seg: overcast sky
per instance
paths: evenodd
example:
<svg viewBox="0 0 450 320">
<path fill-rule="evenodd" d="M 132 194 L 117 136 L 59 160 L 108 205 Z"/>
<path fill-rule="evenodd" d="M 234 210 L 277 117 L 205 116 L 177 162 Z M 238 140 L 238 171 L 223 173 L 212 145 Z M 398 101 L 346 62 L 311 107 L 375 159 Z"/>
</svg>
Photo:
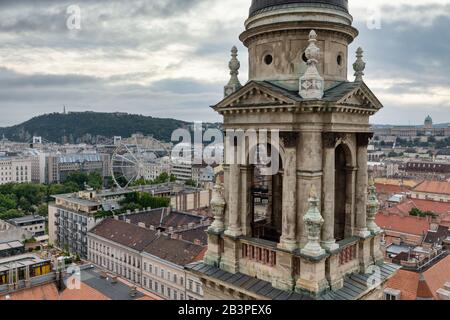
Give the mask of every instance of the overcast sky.
<svg viewBox="0 0 450 320">
<path fill-rule="evenodd" d="M 208 107 L 222 99 L 223 86 L 229 79 L 227 67 L 231 45 L 238 45 L 242 67 L 240 78 L 242 83 L 247 82 L 247 53 L 237 37 L 243 30 L 243 23 L 248 14 L 251 0 L 77 0 L 0 0 L 0 126 L 9 126 L 43 113 L 61 112 L 64 104 L 71 111 L 117 111 L 188 120 L 218 121 L 222 120 Z M 371 120 L 375 123 L 408 124 L 421 124 L 429 113 L 436 122 L 450 122 L 450 0 L 397 0 L 393 6 L 389 0 L 350 0 L 350 8 L 360 35 L 350 48 L 350 61 L 358 45 L 364 48 L 367 65 L 365 80 L 386 107 Z M 81 29 L 68 29 L 67 24 L 67 8 L 77 4 L 81 10 Z M 381 28 L 369 28 L 366 22 L 380 13 Z M 76 25 L 76 20 L 70 20 L 72 26 Z"/>
</svg>

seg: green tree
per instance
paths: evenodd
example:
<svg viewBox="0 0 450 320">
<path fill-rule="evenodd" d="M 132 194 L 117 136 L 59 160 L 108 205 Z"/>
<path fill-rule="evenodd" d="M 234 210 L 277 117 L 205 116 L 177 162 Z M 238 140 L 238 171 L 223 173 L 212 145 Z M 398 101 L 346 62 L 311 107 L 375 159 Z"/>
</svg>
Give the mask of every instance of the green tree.
<svg viewBox="0 0 450 320">
<path fill-rule="evenodd" d="M 24 217 L 25 215 L 22 211 L 15 209 L 12 209 L 8 210 L 6 212 L 0 213 L 0 219 L 3 220 L 7 220 L 17 218 Z"/>
</svg>

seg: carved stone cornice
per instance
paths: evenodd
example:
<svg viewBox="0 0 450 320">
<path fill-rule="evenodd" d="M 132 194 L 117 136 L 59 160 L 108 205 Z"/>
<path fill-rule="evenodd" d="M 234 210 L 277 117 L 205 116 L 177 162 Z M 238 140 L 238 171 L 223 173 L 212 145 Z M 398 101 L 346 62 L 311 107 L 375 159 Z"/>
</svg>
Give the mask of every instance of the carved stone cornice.
<svg viewBox="0 0 450 320">
<path fill-rule="evenodd" d="M 371 139 L 373 138 L 374 134 L 375 133 L 360 133 L 356 135 L 357 145 L 359 147 L 366 147 L 368 146 Z"/>
<path fill-rule="evenodd" d="M 285 148 L 294 148 L 297 146 L 298 142 L 298 133 L 296 132 L 281 132 L 280 134 L 280 138 Z"/>
</svg>

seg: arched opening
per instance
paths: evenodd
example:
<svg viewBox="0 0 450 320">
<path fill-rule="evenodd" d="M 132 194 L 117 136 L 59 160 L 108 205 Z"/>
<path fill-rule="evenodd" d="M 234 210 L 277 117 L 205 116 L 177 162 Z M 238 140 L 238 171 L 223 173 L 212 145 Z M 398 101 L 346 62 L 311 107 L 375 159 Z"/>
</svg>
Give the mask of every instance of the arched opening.
<svg viewBox="0 0 450 320">
<path fill-rule="evenodd" d="M 266 175 L 262 173 L 267 166 L 260 164 L 252 166 L 251 201 L 251 227 L 252 237 L 278 243 L 280 242 L 282 231 L 282 198 L 283 176 L 283 172 L 281 156 L 278 156 L 280 169 L 273 175 Z M 270 145 L 268 147 L 268 154 L 272 153 Z"/>
<path fill-rule="evenodd" d="M 346 214 L 347 202 L 348 182 L 347 168 L 349 167 L 348 158 L 348 153 L 349 151 L 345 145 L 341 144 L 335 149 L 335 204 L 334 206 L 335 210 L 334 215 L 334 233 L 336 241 L 340 241 L 344 239 L 346 235 Z"/>
</svg>

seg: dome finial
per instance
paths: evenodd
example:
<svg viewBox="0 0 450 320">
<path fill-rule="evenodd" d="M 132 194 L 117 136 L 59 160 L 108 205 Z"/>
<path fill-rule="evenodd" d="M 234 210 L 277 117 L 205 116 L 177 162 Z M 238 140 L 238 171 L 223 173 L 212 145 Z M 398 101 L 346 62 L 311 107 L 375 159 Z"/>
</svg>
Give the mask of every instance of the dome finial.
<svg viewBox="0 0 450 320">
<path fill-rule="evenodd" d="M 320 55 L 320 48 L 316 46 L 317 38 L 317 34 L 313 29 L 309 34 L 309 45 L 305 52 L 305 55 L 307 59 L 307 69 L 303 76 L 300 79 L 300 86 L 299 93 L 302 98 L 307 99 L 320 99 L 323 97 L 324 79 L 320 75 L 318 71 L 317 66 Z"/>
<path fill-rule="evenodd" d="M 360 47 L 359 47 L 356 52 L 356 55 L 357 59 L 353 66 L 355 73 L 355 82 L 362 82 L 363 80 L 364 72 L 366 65 L 362 58 L 363 58 L 363 54 L 364 52 L 362 48 Z"/>
<path fill-rule="evenodd" d="M 231 57 L 232 57 L 229 63 L 230 74 L 231 76 L 229 83 L 225 87 L 225 97 L 226 97 L 232 94 L 241 88 L 242 86 L 238 78 L 240 66 L 240 62 L 237 58 L 238 54 L 238 50 L 236 46 L 233 46 L 231 50 Z"/>
</svg>

